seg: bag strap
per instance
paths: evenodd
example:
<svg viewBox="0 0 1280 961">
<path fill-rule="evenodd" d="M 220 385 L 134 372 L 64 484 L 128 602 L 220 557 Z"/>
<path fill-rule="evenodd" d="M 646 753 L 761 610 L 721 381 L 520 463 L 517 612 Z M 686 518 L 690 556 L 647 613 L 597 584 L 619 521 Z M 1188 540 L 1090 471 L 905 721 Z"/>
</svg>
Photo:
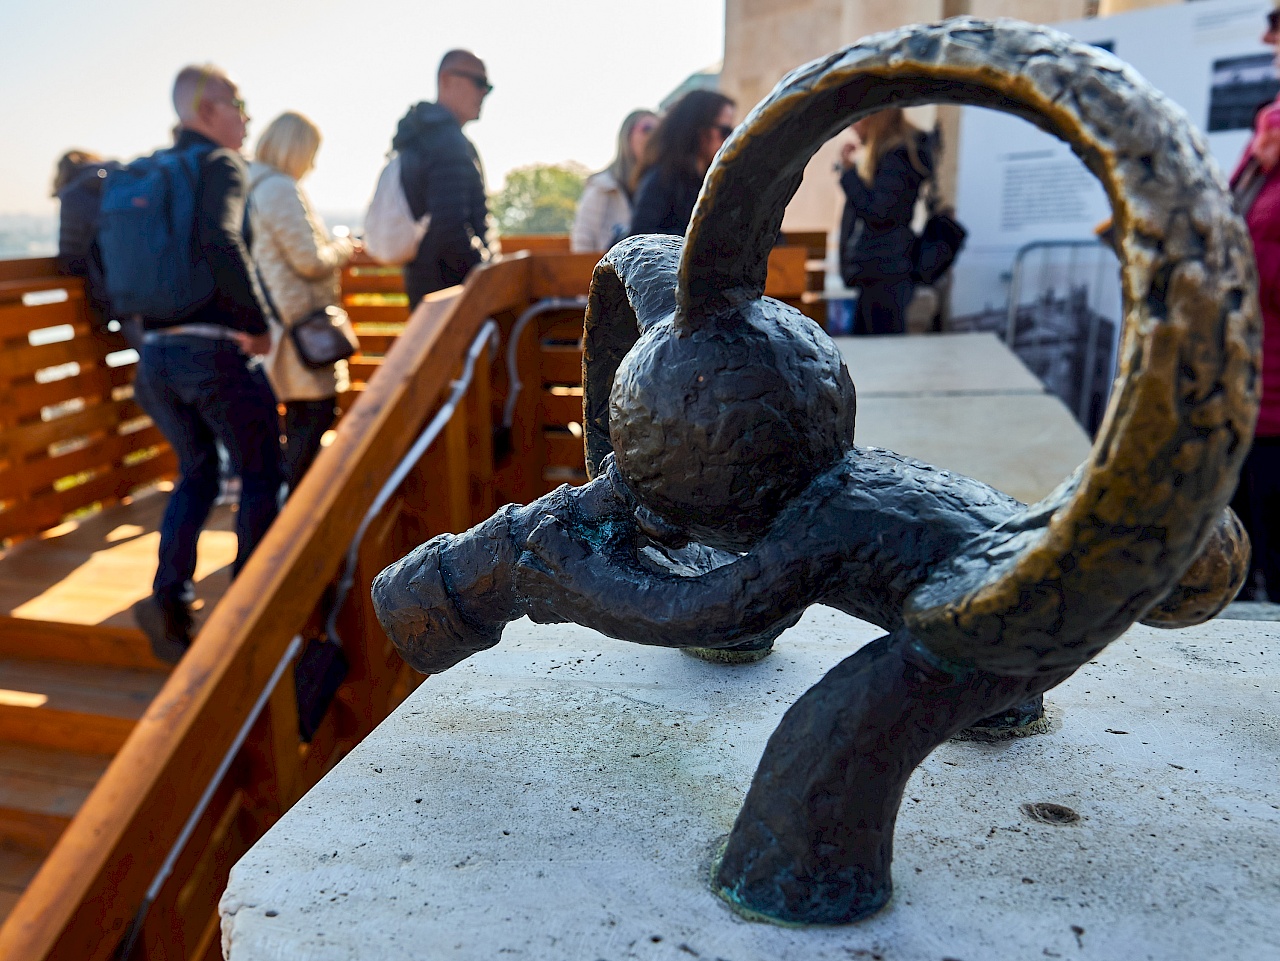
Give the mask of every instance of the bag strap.
<svg viewBox="0 0 1280 961">
<path fill-rule="evenodd" d="M 253 204 L 253 192 L 260 184 L 273 177 L 280 177 L 288 179 L 284 173 L 273 168 L 266 171 L 250 181 L 245 211 L 245 225 L 249 224 L 250 209 Z M 289 330 L 289 326 L 284 320 L 282 315 L 276 306 L 255 258 L 254 266 L 263 295 L 272 313 L 282 328 Z M 308 297 L 312 303 L 312 309 L 302 316 L 308 316 L 321 308 L 315 306 L 315 297 L 311 285 L 310 279 L 294 270 L 295 275 L 305 282 L 308 292 Z"/>
<path fill-rule="evenodd" d="M 942 201 L 937 176 L 938 166 L 937 159 L 942 150 L 942 139 L 940 125 L 935 124 L 934 129 L 926 135 L 926 143 L 930 151 L 931 159 L 929 176 L 922 182 L 922 192 L 928 217 L 932 217 L 938 214 L 942 207 Z"/>
</svg>

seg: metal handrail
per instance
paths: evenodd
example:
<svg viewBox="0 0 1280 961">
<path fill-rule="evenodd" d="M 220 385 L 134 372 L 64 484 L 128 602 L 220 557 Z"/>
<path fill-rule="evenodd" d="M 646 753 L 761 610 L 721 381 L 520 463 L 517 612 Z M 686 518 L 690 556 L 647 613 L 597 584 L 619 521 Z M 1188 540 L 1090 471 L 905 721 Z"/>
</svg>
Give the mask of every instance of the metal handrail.
<svg viewBox="0 0 1280 961">
<path fill-rule="evenodd" d="M 1045 240 L 1031 242 L 1020 247 L 1015 255 L 1010 280 L 1004 341 L 1009 350 L 1014 350 L 1016 345 L 1017 325 L 1025 272 L 1029 255 L 1038 251 L 1065 250 L 1071 254 L 1064 268 L 1065 276 L 1073 279 L 1078 263 L 1077 254 L 1083 252 L 1112 252 L 1110 247 L 1099 239 L 1088 240 Z M 1077 409 L 1073 412 L 1080 423 L 1088 426 L 1090 408 L 1095 386 L 1095 369 L 1098 355 L 1101 318 L 1097 311 L 1091 309 L 1083 362 L 1083 377 Z M 1106 267 L 1100 259 L 1090 289 L 1096 290 L 1101 287 L 1102 274 Z"/>
<path fill-rule="evenodd" d="M 588 299 L 583 296 L 568 298 L 545 298 L 534 303 L 520 315 L 513 328 L 508 341 L 507 356 L 507 367 L 510 389 L 504 406 L 503 427 L 509 429 L 513 426 L 516 401 L 523 387 L 518 368 L 518 347 L 520 338 L 526 326 L 534 319 L 542 314 L 557 310 L 585 309 Z"/>
<path fill-rule="evenodd" d="M 365 514 L 346 553 L 344 569 L 326 623 L 326 634 L 330 642 L 341 646 L 341 639 L 337 632 L 336 619 L 354 583 L 356 561 L 361 544 L 372 522 L 452 417 L 474 378 L 475 363 L 486 345 L 498 345 L 498 325 L 489 319 L 480 329 L 469 348 L 461 376 L 452 382 L 449 397 L 389 476 Z M 295 635 L 289 643 L 254 705 L 248 714 L 153 880 L 117 956 L 125 961 L 131 958 L 150 909 L 222 781 L 288 666 L 302 648 L 302 635 Z"/>
<path fill-rule="evenodd" d="M 1016 250 L 1012 269 L 1008 299 L 1007 320 L 1005 339 L 1006 345 L 1012 348 L 1016 331 L 1016 323 L 1022 284 L 1022 275 L 1027 255 L 1037 250 L 1046 249 L 1066 249 L 1070 250 L 1097 249 L 1106 249 L 1106 245 L 1099 240 L 1058 240 L 1034 241 L 1026 244 Z"/>
<path fill-rule="evenodd" d="M 475 365 L 480 354 L 486 345 L 496 348 L 499 341 L 498 324 L 490 318 L 480 329 L 469 348 L 461 377 L 452 382 L 452 389 L 449 397 L 389 476 L 365 514 L 347 551 L 343 570 L 325 626 L 325 633 L 330 642 L 341 645 L 341 639 L 337 629 L 337 618 L 354 583 L 356 563 L 360 547 L 372 522 L 449 421 L 473 380 Z"/>
<path fill-rule="evenodd" d="M 117 956 L 122 961 L 130 961 L 147 916 L 182 852 L 252 728 L 275 689 L 287 667 L 303 646 L 301 635 L 295 635 L 290 641 L 253 707 L 248 713 L 237 734 L 169 851 L 165 860 L 155 876 L 133 920 Z"/>
</svg>

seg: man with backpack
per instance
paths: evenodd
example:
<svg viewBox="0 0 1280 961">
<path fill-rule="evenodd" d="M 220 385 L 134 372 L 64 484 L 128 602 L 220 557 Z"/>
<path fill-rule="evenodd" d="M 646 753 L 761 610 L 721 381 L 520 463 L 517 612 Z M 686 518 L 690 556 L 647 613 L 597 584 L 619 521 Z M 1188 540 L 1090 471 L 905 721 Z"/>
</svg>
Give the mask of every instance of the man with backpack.
<svg viewBox="0 0 1280 961">
<path fill-rule="evenodd" d="M 159 658 L 176 662 L 192 641 L 191 605 L 198 536 L 219 493 L 219 441 L 243 484 L 235 526 L 239 545 L 231 576 L 237 575 L 277 514 L 281 474 L 276 402 L 257 358 L 271 348 L 268 327 L 251 279 L 252 269 L 243 231 L 248 175 L 240 150 L 249 120 L 235 85 L 217 67 L 192 65 L 178 72 L 172 98 L 180 121 L 175 144 L 108 176 L 104 187 L 98 237 L 110 300 L 117 313 L 138 320 L 144 333 L 134 388 L 136 400 L 164 434 L 178 457 L 180 475 L 165 510 L 160 531 L 159 562 L 151 596 L 135 605 L 134 614 Z"/>
<path fill-rule="evenodd" d="M 417 103 L 400 122 L 392 146 L 399 156 L 403 189 L 414 220 L 430 217 L 414 258 L 404 266 L 404 283 L 412 307 L 427 294 L 462 282 L 473 267 L 487 258 L 487 205 L 482 167 L 474 146 L 462 132 L 463 125 L 479 118 L 484 98 L 492 91 L 484 63 L 469 51 L 453 50 L 444 55 L 438 69 L 438 101 Z"/>
</svg>

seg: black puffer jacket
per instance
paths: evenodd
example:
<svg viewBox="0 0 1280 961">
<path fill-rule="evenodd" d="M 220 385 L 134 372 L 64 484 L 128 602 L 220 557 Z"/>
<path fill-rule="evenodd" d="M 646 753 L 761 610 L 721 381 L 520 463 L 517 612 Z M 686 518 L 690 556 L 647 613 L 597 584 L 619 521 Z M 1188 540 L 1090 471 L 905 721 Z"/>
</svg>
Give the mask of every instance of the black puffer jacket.
<svg viewBox="0 0 1280 961">
<path fill-rule="evenodd" d="M 702 186 L 702 180 L 685 171 L 655 167 L 647 171 L 639 181 L 633 202 L 630 235 L 658 233 L 683 236 L 690 222 L 693 209 Z"/>
<path fill-rule="evenodd" d="M 900 146 L 886 153 L 879 163 L 872 183 L 868 186 L 853 167 L 843 172 L 840 182 L 846 197 L 842 218 L 840 240 L 840 266 L 842 279 L 849 287 L 871 282 L 909 278 L 911 270 L 911 251 L 915 236 L 910 225 L 920 186 L 933 170 L 931 137 L 919 133 L 918 156 L 923 172 L 912 165 L 906 146 Z"/>
<path fill-rule="evenodd" d="M 405 286 L 413 304 L 426 294 L 462 282 L 469 270 L 487 257 L 487 205 L 482 167 L 475 148 L 465 136 L 454 115 L 436 103 L 417 103 L 401 120 L 392 147 L 401 154 L 402 183 L 414 218 L 431 213 L 430 225 L 416 256 L 404 269 Z"/>
</svg>

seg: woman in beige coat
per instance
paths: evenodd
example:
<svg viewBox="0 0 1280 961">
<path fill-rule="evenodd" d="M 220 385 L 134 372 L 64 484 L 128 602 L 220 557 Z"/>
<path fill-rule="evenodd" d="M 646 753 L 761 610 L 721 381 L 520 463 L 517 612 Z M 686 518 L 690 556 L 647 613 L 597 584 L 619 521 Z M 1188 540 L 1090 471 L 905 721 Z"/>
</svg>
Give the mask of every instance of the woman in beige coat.
<svg viewBox="0 0 1280 961">
<path fill-rule="evenodd" d="M 283 475 L 293 491 L 318 452 L 323 434 L 337 419 L 336 395 L 348 389 L 347 362 L 320 369 L 309 368 L 300 358 L 287 328 L 312 312 L 340 302 L 340 273 L 354 252 L 349 238 L 332 238 L 297 182 L 311 170 L 322 138 L 315 125 L 301 114 L 286 112 L 274 120 L 260 136 L 250 170 L 250 201 L 251 251 L 277 323 L 272 325 L 273 347 L 267 359 L 267 374 L 277 397 L 285 405 Z"/>
<path fill-rule="evenodd" d="M 588 178 L 578 204 L 570 236 L 571 252 L 588 252 L 605 251 L 628 233 L 631 217 L 631 199 L 634 186 L 633 175 L 648 138 L 658 121 L 657 115 L 647 110 L 635 110 L 625 118 L 619 131 L 616 155 L 608 167 Z"/>
</svg>

